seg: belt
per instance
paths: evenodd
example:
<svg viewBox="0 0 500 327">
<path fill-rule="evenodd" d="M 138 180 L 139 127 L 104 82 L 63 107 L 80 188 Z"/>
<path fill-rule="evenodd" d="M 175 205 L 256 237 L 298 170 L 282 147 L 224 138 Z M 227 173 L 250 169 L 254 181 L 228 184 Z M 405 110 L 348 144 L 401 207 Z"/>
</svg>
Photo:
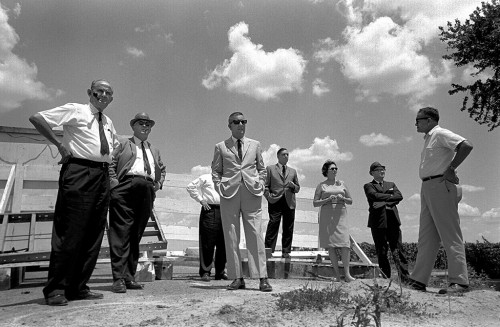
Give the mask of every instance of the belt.
<svg viewBox="0 0 500 327">
<path fill-rule="evenodd" d="M 154 183 L 154 180 L 150 177 L 142 175 L 126 175 L 125 174 L 124 179 L 133 179 L 135 178 L 140 179 L 144 179 L 150 182 Z"/>
<path fill-rule="evenodd" d="M 209 202 L 209 206 L 211 207 L 220 208 L 220 205 L 218 204 L 210 204 Z"/>
<path fill-rule="evenodd" d="M 99 162 L 86 159 L 78 158 L 71 157 L 70 159 L 69 157 L 68 163 L 72 163 L 89 167 L 94 168 L 103 168 L 108 169 L 109 164 L 106 162 Z"/>
<path fill-rule="evenodd" d="M 422 178 L 422 181 L 427 181 L 437 178 L 443 177 L 443 175 L 432 175 L 434 176 L 430 176 L 428 177 Z"/>
</svg>

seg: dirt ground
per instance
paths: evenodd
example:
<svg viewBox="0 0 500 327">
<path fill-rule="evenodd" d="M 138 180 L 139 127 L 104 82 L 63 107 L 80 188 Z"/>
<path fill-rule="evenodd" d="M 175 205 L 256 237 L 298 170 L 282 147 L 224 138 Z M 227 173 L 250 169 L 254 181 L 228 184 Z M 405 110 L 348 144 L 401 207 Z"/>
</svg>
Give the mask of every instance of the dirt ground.
<svg viewBox="0 0 500 327">
<path fill-rule="evenodd" d="M 99 267 L 89 285 L 93 291 L 102 292 L 105 299 L 96 301 L 75 301 L 64 307 L 50 307 L 44 304 L 42 293 L 43 278 L 14 289 L 0 292 L 0 326 L 16 327 L 21 326 L 110 326 L 128 327 L 137 326 L 332 326 L 337 326 L 336 318 L 342 313 L 332 308 L 323 311 L 305 311 L 283 312 L 278 310 L 276 304 L 278 294 L 307 286 L 315 288 L 328 287 L 332 282 L 301 279 L 271 279 L 270 282 L 274 289 L 271 293 L 258 292 L 258 280 L 247 280 L 247 290 L 227 291 L 228 281 L 201 282 L 196 275 L 196 268 L 182 273 L 174 273 L 174 280 L 159 280 L 145 284 L 145 289 L 141 291 L 129 291 L 125 294 L 116 294 L 111 292 L 111 280 L 108 274 L 99 274 Z M 479 290 L 466 293 L 462 296 L 445 296 L 437 294 L 437 289 L 430 289 L 425 293 L 404 289 L 410 296 L 409 301 L 426 305 L 426 315 L 418 317 L 382 314 L 382 326 L 420 326 L 429 327 L 440 326 L 447 327 L 464 326 L 491 327 L 500 325 L 500 292 L 493 290 Z M 371 279 L 359 279 L 351 283 L 344 283 L 343 287 L 351 294 L 359 294 L 364 292 L 364 284 L 373 284 Z"/>
</svg>

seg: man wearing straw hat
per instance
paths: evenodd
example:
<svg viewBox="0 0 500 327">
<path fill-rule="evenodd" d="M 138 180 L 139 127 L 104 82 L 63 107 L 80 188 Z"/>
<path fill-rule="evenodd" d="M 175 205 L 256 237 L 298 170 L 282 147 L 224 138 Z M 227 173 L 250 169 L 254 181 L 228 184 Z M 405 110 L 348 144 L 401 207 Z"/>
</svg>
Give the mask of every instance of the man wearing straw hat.
<svg viewBox="0 0 500 327">
<path fill-rule="evenodd" d="M 159 151 L 147 141 L 150 132 L 155 123 L 147 113 L 138 113 L 130 122 L 133 132 L 133 136 L 122 140 L 113 152 L 109 171 L 111 187 L 109 218 L 109 237 L 111 264 L 113 277 L 112 291 L 116 293 L 124 293 L 129 289 L 143 289 L 142 285 L 136 282 L 134 277 L 137 267 L 139 256 L 139 244 L 148 221 L 152 213 L 155 192 L 161 188 L 166 174 L 166 168 L 162 162 Z"/>
</svg>

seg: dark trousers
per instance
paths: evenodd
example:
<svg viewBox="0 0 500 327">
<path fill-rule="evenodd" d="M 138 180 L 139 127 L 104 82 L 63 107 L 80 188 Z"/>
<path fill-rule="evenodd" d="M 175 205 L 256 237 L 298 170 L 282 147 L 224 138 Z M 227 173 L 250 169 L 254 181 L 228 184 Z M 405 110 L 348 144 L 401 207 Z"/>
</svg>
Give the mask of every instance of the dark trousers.
<svg viewBox="0 0 500 327">
<path fill-rule="evenodd" d="M 107 165 L 89 165 L 74 163 L 65 163 L 61 168 L 59 180 L 59 188 L 55 208 L 51 245 L 51 252 L 47 284 L 43 290 L 45 297 L 63 294 L 70 298 L 89 291 L 87 284 L 95 267 L 103 238 L 109 201 L 109 178 Z"/>
<path fill-rule="evenodd" d="M 295 215 L 295 209 L 290 209 L 283 195 L 276 203 L 268 203 L 269 222 L 268 222 L 265 240 L 265 248 L 271 248 L 273 253 L 275 250 L 281 219 L 283 216 L 282 237 L 282 253 L 291 253 Z"/>
<path fill-rule="evenodd" d="M 387 210 L 388 216 L 388 224 L 387 228 L 371 228 L 372 235 L 375 245 L 379 267 L 387 279 L 391 277 L 391 269 L 388 257 L 388 250 L 390 249 L 394 261 L 399 275 L 403 278 L 408 276 L 408 263 L 402 243 L 402 234 L 396 218 Z"/>
<path fill-rule="evenodd" d="M 201 277 L 206 273 L 210 274 L 213 265 L 215 268 L 215 274 L 219 275 L 223 273 L 226 265 L 226 256 L 224 236 L 221 219 L 220 206 L 210 204 L 211 208 L 210 210 L 206 210 L 202 207 L 201 209 L 199 225 L 199 238 L 200 266 L 199 273 Z M 215 263 L 214 260 L 214 251 L 215 253 Z"/>
<path fill-rule="evenodd" d="M 125 176 L 118 186 L 112 189 L 110 197 L 109 228 L 109 238 L 111 265 L 113 280 L 123 279 L 126 281 L 134 281 L 138 263 L 139 255 L 139 244 L 151 214 L 155 197 L 154 185 L 152 182 L 140 177 L 133 177 Z"/>
</svg>

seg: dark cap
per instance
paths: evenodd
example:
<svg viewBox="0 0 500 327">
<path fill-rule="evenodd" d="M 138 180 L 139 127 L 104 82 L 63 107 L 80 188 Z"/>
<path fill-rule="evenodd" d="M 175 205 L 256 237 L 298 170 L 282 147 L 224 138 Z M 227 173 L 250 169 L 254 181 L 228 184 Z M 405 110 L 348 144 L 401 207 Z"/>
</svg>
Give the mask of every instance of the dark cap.
<svg viewBox="0 0 500 327">
<path fill-rule="evenodd" d="M 151 123 L 151 126 L 154 126 L 155 123 L 156 122 L 150 119 L 148 114 L 146 113 L 139 113 L 135 115 L 134 120 L 133 118 L 130 122 L 130 126 L 133 126 L 136 122 L 141 120 L 148 121 Z"/>
<path fill-rule="evenodd" d="M 370 172 L 374 171 L 376 169 L 381 167 L 381 168 L 385 169 L 385 166 L 382 165 L 378 162 L 373 162 L 370 166 Z"/>
</svg>

